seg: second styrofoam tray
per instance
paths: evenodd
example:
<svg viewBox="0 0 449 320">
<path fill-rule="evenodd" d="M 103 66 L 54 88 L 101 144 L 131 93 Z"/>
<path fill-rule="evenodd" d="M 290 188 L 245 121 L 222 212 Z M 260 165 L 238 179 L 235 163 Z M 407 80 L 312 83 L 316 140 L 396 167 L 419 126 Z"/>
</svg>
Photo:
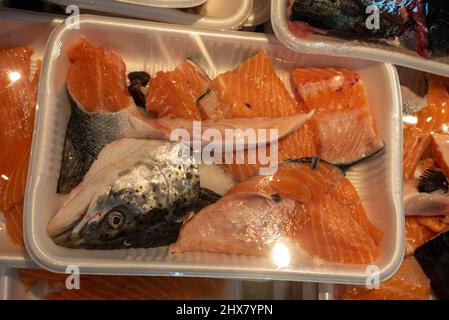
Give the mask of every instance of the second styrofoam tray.
<svg viewBox="0 0 449 320">
<path fill-rule="evenodd" d="M 196 61 L 213 78 L 221 73 L 232 69 L 257 52 L 265 49 L 272 58 L 278 74 L 285 83 L 289 84 L 291 68 L 305 66 L 333 66 L 349 68 L 358 71 L 366 87 L 367 95 L 380 135 L 386 144 L 385 152 L 354 168 L 348 175 L 358 190 L 370 219 L 385 232 L 381 248 L 382 254 L 376 262 L 382 279 L 389 277 L 400 264 L 403 250 L 404 225 L 402 209 L 402 141 L 400 95 L 397 75 L 392 65 L 347 58 L 339 58 L 302 54 L 286 49 L 274 36 L 240 32 L 216 32 L 177 26 L 121 19 L 90 16 L 81 16 L 79 30 L 68 30 L 62 25 L 51 35 L 44 59 L 38 96 L 38 108 L 26 196 L 24 224 L 28 251 L 40 265 L 52 271 L 63 272 L 67 265 L 78 265 L 83 273 L 167 275 L 189 275 L 210 277 L 341 282 L 346 283 L 365 283 L 366 266 L 351 266 L 317 261 L 310 259 L 295 261 L 283 268 L 277 267 L 269 257 L 265 258 L 222 254 L 169 254 L 167 248 L 106 251 L 77 250 L 56 246 L 46 233 L 46 226 L 65 198 L 55 193 L 58 179 L 66 128 L 70 112 L 70 107 L 65 88 L 66 75 L 69 67 L 67 51 L 80 37 L 85 37 L 96 45 L 114 50 L 123 57 L 129 71 L 146 70 L 152 74 L 160 70 L 171 70 L 187 57 Z"/>
<path fill-rule="evenodd" d="M 288 0 L 272 0 L 271 13 L 271 19 L 274 31 L 276 35 L 284 45 L 293 50 L 315 54 L 324 54 L 338 56 L 344 56 L 369 60 L 387 62 L 427 72 L 445 76 L 449 76 L 449 56 L 438 58 L 426 58 L 419 56 L 414 50 L 392 46 L 390 47 L 373 42 L 359 41 L 348 41 L 335 37 L 315 35 L 302 38 L 298 38 L 290 32 L 288 27 L 287 6 Z"/>
<path fill-rule="evenodd" d="M 251 13 L 252 5 L 253 0 L 211 0 L 206 2 L 202 6 L 201 12 L 214 12 L 218 14 L 212 16 L 205 14 L 196 14 L 170 8 L 162 8 L 145 5 L 142 0 L 138 2 L 134 1 L 120 1 L 98 0 L 94 1 L 88 0 L 50 0 L 64 6 L 75 5 L 82 9 L 89 10 L 104 14 L 123 16 L 154 21 L 164 22 L 177 24 L 190 25 L 203 28 L 219 30 L 238 29 L 243 25 Z"/>
<path fill-rule="evenodd" d="M 136 4 L 144 6 L 156 7 L 167 8 L 187 8 L 197 6 L 203 4 L 208 0 L 107 0 L 111 6 L 123 4 Z M 48 0 L 56 4 L 63 4 L 63 5 L 67 4 L 67 1 L 61 0 Z M 102 2 L 105 0 L 88 0 L 93 5 L 95 5 L 95 2 Z"/>
</svg>

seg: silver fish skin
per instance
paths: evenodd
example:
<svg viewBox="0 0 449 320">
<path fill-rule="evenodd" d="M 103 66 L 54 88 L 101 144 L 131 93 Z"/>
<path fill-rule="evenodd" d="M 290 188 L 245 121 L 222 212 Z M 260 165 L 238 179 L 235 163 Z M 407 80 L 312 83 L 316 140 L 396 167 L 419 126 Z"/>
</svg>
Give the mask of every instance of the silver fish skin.
<svg viewBox="0 0 449 320">
<path fill-rule="evenodd" d="M 98 158 L 91 167 L 82 182 L 70 193 L 69 197 L 47 227 L 47 231 L 56 244 L 73 248 L 100 249 L 118 249 L 136 247 L 155 247 L 167 245 L 176 241 L 180 227 L 186 215 L 196 208 L 200 198 L 200 188 L 198 166 L 193 156 L 185 154 L 185 144 L 156 140 L 120 139 L 109 144 L 99 153 Z M 206 205 L 218 199 L 210 199 Z"/>
</svg>

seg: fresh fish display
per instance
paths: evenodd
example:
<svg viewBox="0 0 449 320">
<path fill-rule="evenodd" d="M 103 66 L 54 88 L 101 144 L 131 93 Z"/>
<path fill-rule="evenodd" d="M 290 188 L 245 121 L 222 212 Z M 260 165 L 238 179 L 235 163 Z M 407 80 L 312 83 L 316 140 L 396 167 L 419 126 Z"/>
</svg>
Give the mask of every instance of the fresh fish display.
<svg viewBox="0 0 449 320">
<path fill-rule="evenodd" d="M 430 278 L 432 290 L 438 299 L 449 300 L 449 231 L 448 231 L 439 235 L 416 250 L 414 255 L 424 271 L 425 274 Z"/>
<path fill-rule="evenodd" d="M 415 43 L 417 53 L 422 56 L 427 57 L 432 53 L 436 54 L 445 53 L 449 46 L 443 35 L 449 31 L 447 23 L 445 19 L 448 12 L 447 4 L 443 1 L 421 0 L 399 1 L 393 0 L 384 1 L 370 0 L 340 0 L 336 1 L 326 0 L 293 0 L 289 9 L 289 29 L 295 34 L 300 37 L 313 33 L 329 34 L 345 38 L 365 40 L 387 40 L 401 37 L 403 46 L 411 46 L 410 42 Z M 371 6 L 377 8 L 378 12 L 379 26 L 367 27 L 369 16 L 366 9 Z M 409 41 L 411 37 L 415 41 Z"/>
<path fill-rule="evenodd" d="M 360 264 L 372 262 L 380 255 L 379 245 L 384 233 L 371 223 L 367 216 L 356 190 L 339 169 L 316 159 L 304 159 L 281 165 L 273 176 L 257 176 L 238 184 L 229 191 L 226 196 L 212 206 L 204 209 L 183 224 L 177 243 L 171 249 L 177 252 L 189 251 L 251 254 L 262 255 L 278 241 L 292 241 L 298 243 L 304 250 L 325 260 L 350 264 Z M 240 200 L 251 196 L 254 202 L 249 208 L 248 203 Z M 254 218 L 254 209 L 260 212 L 259 219 Z M 253 196 L 254 193 L 262 194 L 264 198 Z M 264 232 L 261 231 L 261 224 L 264 225 Z M 247 208 L 245 212 L 239 208 Z"/>
<path fill-rule="evenodd" d="M 216 279 L 181 277 L 159 277 L 137 276 L 116 276 L 80 275 L 80 281 L 81 285 L 80 289 L 74 290 L 68 289 L 66 286 L 67 275 L 52 273 L 45 270 L 33 269 L 20 269 L 20 279 L 25 291 L 32 291 L 39 283 L 44 282 L 47 289 L 42 299 L 49 300 L 170 300 L 223 299 L 227 298 L 225 290 L 226 284 L 224 280 Z"/>
<path fill-rule="evenodd" d="M 32 49 L 24 46 L 0 46 L 0 118 L 4 120 L 0 129 L 0 211 L 4 212 L 7 232 L 15 245 L 23 245 L 22 230 L 22 218 L 23 204 L 33 130 L 37 89 L 39 70 L 32 75 L 31 68 L 31 58 L 33 53 Z"/>
<path fill-rule="evenodd" d="M 47 231 L 56 243 L 67 247 L 94 249 L 113 249 L 139 247 L 154 247 L 168 245 L 177 240 L 179 228 L 186 214 L 194 210 L 200 209 L 199 204 L 206 205 L 217 200 L 219 196 L 209 191 L 204 192 L 207 202 L 199 201 L 203 194 L 200 188 L 198 167 L 193 155 L 186 154 L 182 143 L 153 140 L 122 139 L 112 142 L 102 150 L 81 183 L 71 192 L 69 198 L 48 225 Z"/>
<path fill-rule="evenodd" d="M 151 98 L 159 84 L 159 80 L 165 77 L 177 79 L 176 89 L 181 85 L 195 87 L 193 83 L 198 70 L 189 60 L 170 73 L 159 73 L 149 81 L 150 88 L 148 92 L 147 108 L 165 116 L 158 118 L 153 118 L 146 114 L 132 103 L 127 91 L 125 73 L 126 67 L 120 57 L 116 53 L 98 49 L 82 38 L 69 52 L 71 63 L 68 76 L 67 87 L 72 111 L 67 130 L 59 181 L 57 191 L 61 193 L 68 193 L 80 182 L 94 160 L 105 145 L 120 138 L 168 139 L 175 129 L 184 129 L 188 131 L 191 139 L 194 139 L 192 120 L 201 120 L 201 117 L 195 117 L 175 111 L 184 110 L 185 105 L 181 106 L 158 100 L 157 105 L 168 107 L 163 113 Z M 313 111 L 306 114 L 298 112 L 275 118 L 239 119 L 213 119 L 205 120 L 200 123 L 202 133 L 211 128 L 219 130 L 223 140 L 217 139 L 214 144 L 227 147 L 225 140 L 225 129 L 240 129 L 244 131 L 249 128 L 256 130 L 261 129 L 278 129 L 278 137 L 257 136 L 257 141 L 239 141 L 238 136 L 236 141 L 226 142 L 234 144 L 244 144 L 243 148 L 253 148 L 258 143 L 265 144 L 286 136 L 295 131 L 311 118 Z M 109 88 L 100 88 L 100 84 L 92 84 L 77 79 L 85 74 L 86 67 L 95 64 L 102 64 L 102 69 L 93 68 L 88 72 L 91 78 L 93 73 L 101 73 L 100 78 L 105 74 L 110 75 L 110 82 L 115 84 Z M 141 88 L 146 81 L 146 75 L 141 73 L 130 76 L 135 80 L 138 75 Z M 165 89 L 158 89 L 159 95 L 167 93 Z M 194 99 L 194 92 L 201 93 L 192 89 L 190 99 Z M 89 99 L 85 99 L 84 95 L 91 95 Z M 181 80 L 188 76 L 189 81 Z M 182 102 L 178 97 L 175 101 Z M 173 93 L 166 97 L 172 97 Z"/>
<path fill-rule="evenodd" d="M 429 300 L 431 296 L 430 282 L 424 273 L 419 264 L 413 256 L 405 258 L 400 268 L 394 276 L 386 281 L 381 283 L 379 289 L 369 289 L 365 286 L 345 286 L 344 290 L 343 299 L 350 300 Z"/>
</svg>

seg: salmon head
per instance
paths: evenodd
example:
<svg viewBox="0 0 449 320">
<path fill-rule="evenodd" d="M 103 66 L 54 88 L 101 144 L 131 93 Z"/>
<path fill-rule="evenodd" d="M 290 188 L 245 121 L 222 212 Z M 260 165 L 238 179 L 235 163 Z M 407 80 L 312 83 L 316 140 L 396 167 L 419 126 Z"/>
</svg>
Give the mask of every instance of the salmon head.
<svg viewBox="0 0 449 320">
<path fill-rule="evenodd" d="M 81 183 L 71 193 L 68 199 L 47 227 L 47 231 L 57 245 L 75 248 L 98 249 L 115 249 L 137 247 L 154 247 L 167 245 L 176 241 L 183 218 L 197 206 L 200 196 L 198 167 L 193 156 L 178 157 L 185 149 L 179 148 L 179 143 L 166 142 L 155 140 L 122 139 L 107 145 L 102 151 Z"/>
</svg>

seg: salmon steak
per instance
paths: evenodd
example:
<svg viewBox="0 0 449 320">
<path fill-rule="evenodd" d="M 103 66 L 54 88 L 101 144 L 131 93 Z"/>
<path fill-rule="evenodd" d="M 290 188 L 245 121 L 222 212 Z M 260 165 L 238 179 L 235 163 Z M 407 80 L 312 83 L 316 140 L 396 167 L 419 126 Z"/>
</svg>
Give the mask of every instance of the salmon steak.
<svg viewBox="0 0 449 320">
<path fill-rule="evenodd" d="M 80 275 L 80 289 L 72 290 L 66 288 L 66 283 L 67 275 L 52 273 L 45 270 L 31 269 L 20 269 L 20 276 L 23 287 L 26 291 L 30 291 L 40 282 L 44 282 L 46 291 L 43 299 L 50 300 L 181 300 L 214 299 L 226 299 L 225 285 L 225 281 L 220 279 L 212 279 L 172 277 L 123 276 Z"/>
<path fill-rule="evenodd" d="M 405 258 L 401 266 L 395 275 L 387 281 L 380 283 L 380 289 L 369 289 L 364 286 L 346 286 L 343 299 L 350 300 L 430 300 L 431 294 L 430 281 L 424 273 L 416 259 L 412 255 L 411 257 Z"/>
<path fill-rule="evenodd" d="M 329 261 L 351 264 L 363 264 L 373 262 L 380 254 L 380 242 L 384 233 L 370 222 L 356 190 L 339 169 L 323 162 L 315 163 L 304 160 L 305 164 L 298 161 L 281 165 L 274 175 L 268 176 L 255 176 L 233 187 L 226 196 L 209 209 L 204 209 L 182 225 L 178 240 L 172 248 L 177 252 L 190 251 L 232 253 L 236 252 L 254 255 L 266 253 L 272 246 L 258 250 L 260 244 L 272 244 L 278 241 L 289 240 L 299 243 L 300 247 L 313 255 Z M 277 206 L 267 201 L 263 207 L 259 201 L 257 211 L 261 212 L 261 219 L 249 221 L 235 218 L 245 215 L 242 209 L 247 203 L 236 201 L 235 195 L 240 194 L 256 193 L 276 199 Z M 260 232 L 252 232 L 257 224 L 262 222 L 267 230 L 277 230 L 270 234 L 269 240 Z M 266 212 L 271 212 L 269 219 L 265 218 Z M 296 204 L 292 207 L 290 201 Z M 234 203 L 232 209 L 230 203 Z"/>
<path fill-rule="evenodd" d="M 209 86 L 210 80 L 205 72 L 191 60 L 187 60 L 171 71 L 165 72 L 161 71 L 157 72 L 155 77 L 150 80 L 149 84 L 149 88 L 146 105 L 148 111 L 152 112 L 156 112 L 159 117 L 168 116 L 175 116 L 190 120 L 202 120 L 204 118 L 197 106 L 197 99 L 204 94 L 205 94 Z"/>
<path fill-rule="evenodd" d="M 299 68 L 292 71 L 292 78 L 295 88 L 297 100 L 309 111 L 315 110 L 314 118 L 318 126 L 319 154 L 324 160 L 336 164 L 351 164 L 371 156 L 383 149 L 383 142 L 377 134 L 374 120 L 370 111 L 364 87 L 359 76 L 356 72 L 344 69 L 332 68 Z"/>
</svg>

